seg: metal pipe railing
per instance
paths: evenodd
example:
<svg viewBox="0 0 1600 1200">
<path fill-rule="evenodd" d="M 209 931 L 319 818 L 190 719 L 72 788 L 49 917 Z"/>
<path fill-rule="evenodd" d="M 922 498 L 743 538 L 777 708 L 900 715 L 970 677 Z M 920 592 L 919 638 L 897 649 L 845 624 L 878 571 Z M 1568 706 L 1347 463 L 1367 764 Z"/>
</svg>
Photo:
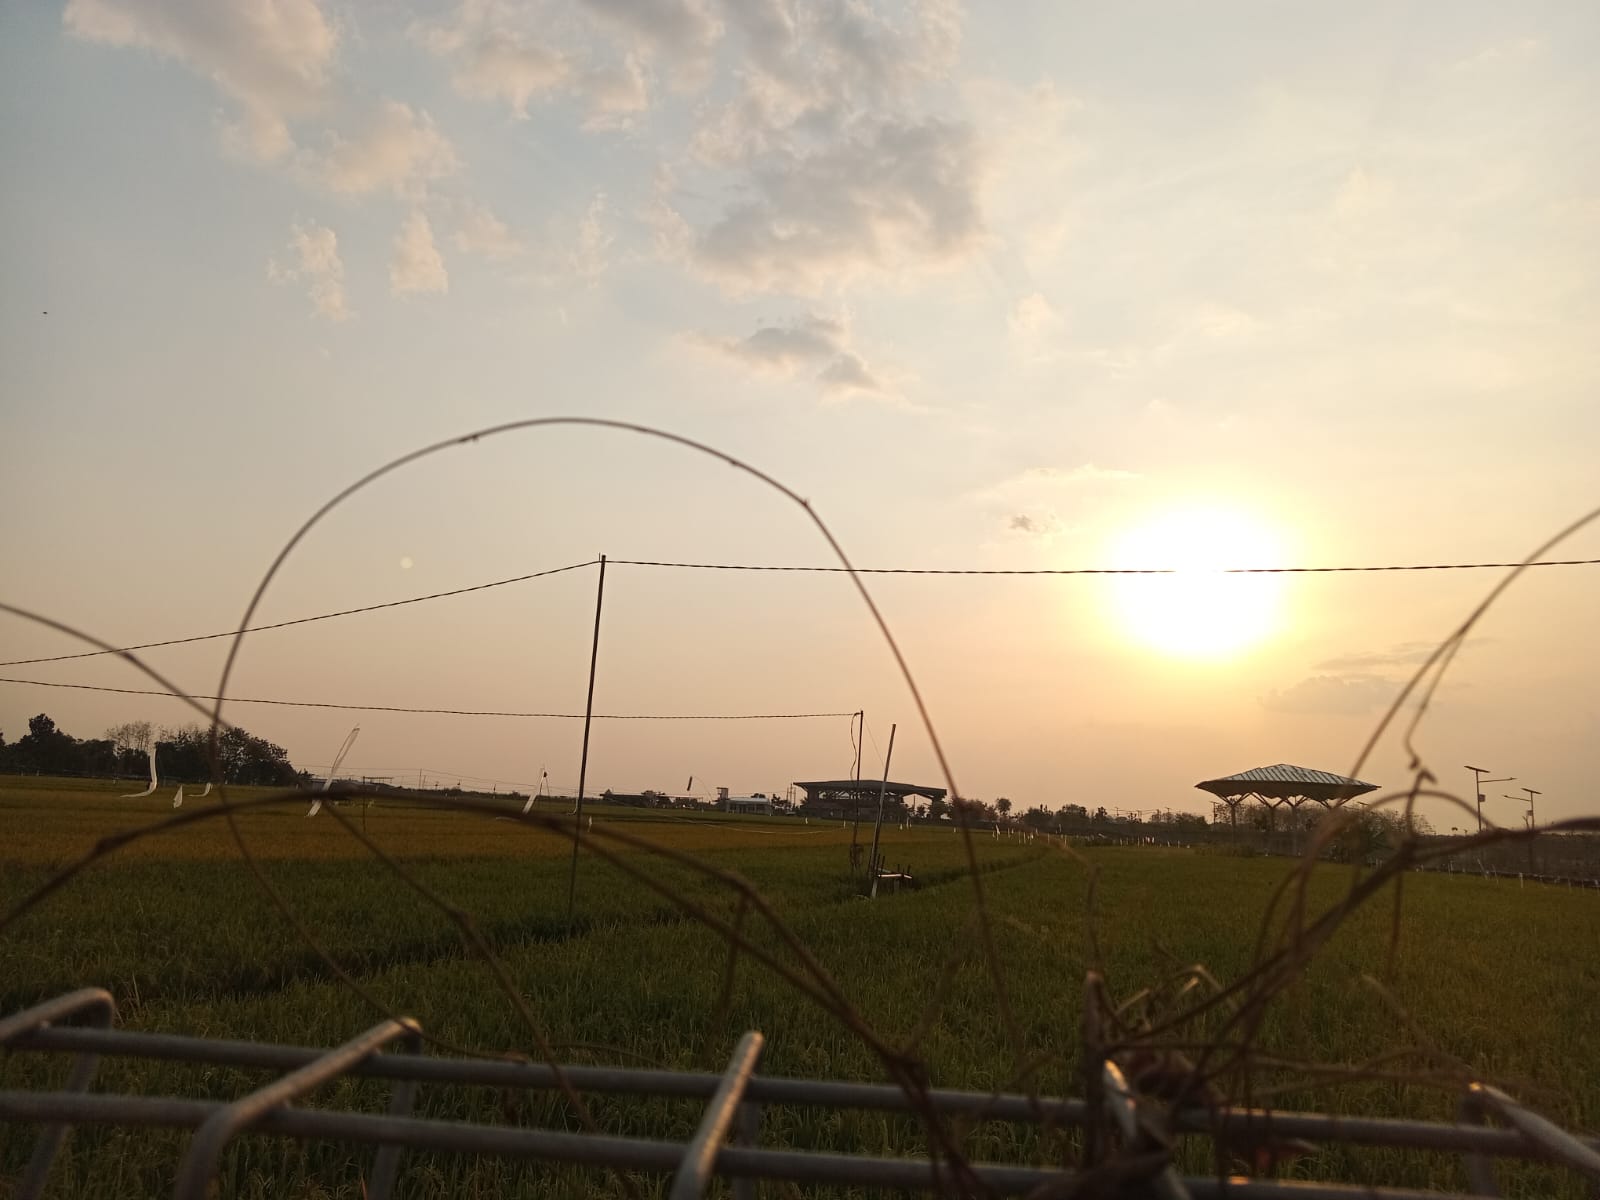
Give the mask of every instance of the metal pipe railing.
<svg viewBox="0 0 1600 1200">
<path fill-rule="evenodd" d="M 85 988 L 0 1020 L 0 1043 L 9 1053 L 67 1053 L 76 1057 L 65 1087 L 51 1091 L 0 1091 L 0 1121 L 44 1126 L 16 1196 L 36 1197 L 69 1129 L 75 1125 L 190 1128 L 198 1131 L 179 1169 L 178 1197 L 204 1196 L 227 1143 L 244 1132 L 375 1145 L 380 1149 L 366 1192 L 384 1198 L 395 1183 L 402 1150 L 499 1156 L 674 1174 L 674 1200 L 702 1195 L 712 1176 L 729 1177 L 742 1200 L 754 1179 L 928 1191 L 979 1184 L 1005 1196 L 1085 1181 L 1084 1173 L 1056 1167 L 975 1162 L 957 1169 L 947 1161 L 757 1147 L 761 1106 L 781 1105 L 923 1114 L 1069 1128 L 1091 1124 L 1091 1107 L 1084 1100 L 934 1089 L 916 1095 L 888 1085 L 756 1075 L 763 1043 L 759 1032 L 744 1034 L 724 1074 L 564 1065 L 420 1055 L 420 1027 L 408 1019 L 388 1021 L 335 1049 L 113 1030 L 111 997 L 100 989 Z M 1262 1179 L 1180 1177 L 1165 1156 L 1177 1137 L 1248 1138 L 1270 1128 L 1273 1137 L 1462 1154 L 1473 1195 L 1496 1195 L 1491 1161 L 1516 1158 L 1554 1162 L 1600 1181 L 1600 1140 L 1572 1135 L 1488 1085 L 1471 1085 L 1456 1123 L 1224 1107 L 1169 1111 L 1138 1096 L 1112 1062 L 1098 1074 L 1107 1111 L 1128 1155 L 1152 1155 L 1158 1163 L 1147 1181 L 1171 1200 L 1217 1196 L 1319 1200 L 1440 1196 L 1398 1188 Z M 410 1114 L 422 1083 L 704 1100 L 708 1103 L 695 1136 L 684 1142 L 437 1120 Z M 275 1070 L 281 1077 L 232 1103 L 157 1096 L 95 1094 L 86 1090 L 100 1056 Z M 336 1078 L 371 1077 L 393 1082 L 388 1112 L 381 1114 L 295 1108 L 291 1102 Z M 86 1015 L 98 1023 L 92 1027 L 55 1024 Z M 380 1049 L 396 1039 L 406 1044 L 404 1053 Z"/>
</svg>

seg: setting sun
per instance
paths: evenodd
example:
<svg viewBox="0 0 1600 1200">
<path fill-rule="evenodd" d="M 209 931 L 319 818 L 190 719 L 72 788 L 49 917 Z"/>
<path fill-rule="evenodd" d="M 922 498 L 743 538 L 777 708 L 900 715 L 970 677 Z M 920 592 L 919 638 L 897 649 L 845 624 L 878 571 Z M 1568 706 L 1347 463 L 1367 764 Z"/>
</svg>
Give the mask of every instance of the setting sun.
<svg viewBox="0 0 1600 1200">
<path fill-rule="evenodd" d="M 1117 567 L 1146 569 L 1175 568 L 1177 574 L 1118 577 L 1113 593 L 1117 617 L 1137 640 L 1157 650 L 1180 657 L 1215 658 L 1241 651 L 1271 635 L 1279 620 L 1283 590 L 1282 576 L 1226 574 L 1227 568 L 1278 566 L 1279 542 L 1264 525 L 1235 511 L 1212 509 L 1182 509 L 1166 514 L 1128 532 L 1117 545 L 1114 558 Z"/>
</svg>

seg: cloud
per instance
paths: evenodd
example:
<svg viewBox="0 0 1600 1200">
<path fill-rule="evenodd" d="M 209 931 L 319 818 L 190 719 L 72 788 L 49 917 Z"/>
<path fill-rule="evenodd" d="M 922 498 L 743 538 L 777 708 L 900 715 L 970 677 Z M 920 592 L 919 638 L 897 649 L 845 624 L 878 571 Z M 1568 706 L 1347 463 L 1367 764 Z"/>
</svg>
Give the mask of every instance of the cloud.
<svg viewBox="0 0 1600 1200">
<path fill-rule="evenodd" d="M 1013 343 L 1024 358 L 1035 361 L 1041 361 L 1054 357 L 1061 341 L 1064 322 L 1059 312 L 1042 293 L 1034 292 L 1021 298 L 1013 307 L 1008 319 L 1008 327 Z"/>
<path fill-rule="evenodd" d="M 1378 668 L 1421 665 L 1437 647 L 1437 643 L 1419 642 L 1393 644 L 1388 650 L 1353 653 L 1334 657 L 1315 664 L 1312 669 L 1320 671 L 1370 671 Z"/>
<path fill-rule="evenodd" d="M 1014 513 L 1007 519 L 1006 526 L 1008 532 L 1016 533 L 1031 537 L 1051 538 L 1062 532 L 1063 527 L 1058 517 L 1053 514 L 1036 515 L 1025 513 Z"/>
<path fill-rule="evenodd" d="M 659 56 L 670 63 L 674 72 L 684 72 L 690 83 L 698 82 L 708 69 L 713 49 L 722 32 L 722 27 L 702 0 L 584 0 L 585 7 L 631 39 L 641 51 Z"/>
<path fill-rule="evenodd" d="M 649 94 L 644 70 L 637 57 L 629 55 L 619 63 L 602 65 L 586 69 L 578 78 L 577 93 L 588 104 L 590 111 L 585 123 L 586 129 L 625 128 L 634 116 L 649 108 Z"/>
<path fill-rule="evenodd" d="M 1062 515 L 1062 510 L 1080 506 L 1084 503 L 1083 494 L 1101 486 L 1122 484 L 1140 478 L 1136 473 L 1086 463 L 1070 468 L 1047 466 L 1030 468 L 973 492 L 974 503 L 996 512 L 1008 531 L 1035 536 L 1054 536 L 1071 526 Z"/>
<path fill-rule="evenodd" d="M 1369 674 L 1319 675 L 1306 678 L 1286 689 L 1275 690 L 1262 697 L 1260 703 L 1269 710 L 1296 715 L 1339 716 L 1359 716 L 1379 711 L 1393 702 L 1399 687 L 1394 681 Z"/>
<path fill-rule="evenodd" d="M 1419 667 L 1438 649 L 1439 643 L 1431 641 L 1412 641 L 1395 644 L 1384 650 L 1352 653 L 1334 657 L 1315 664 L 1312 670 L 1337 672 L 1350 671 L 1369 672 L 1390 668 Z M 1462 649 L 1492 641 L 1492 637 L 1473 637 L 1463 643 Z"/>
<path fill-rule="evenodd" d="M 481 99 L 504 101 L 517 116 L 526 118 L 529 99 L 563 88 L 572 77 L 572 67 L 566 57 L 546 47 L 500 32 L 490 32 L 468 48 L 454 77 L 457 88 L 465 95 Z"/>
<path fill-rule="evenodd" d="M 842 321 L 816 314 L 808 314 L 783 323 L 763 326 L 744 339 L 706 338 L 703 342 L 727 356 L 764 371 L 790 376 L 811 372 L 825 393 L 883 392 L 885 388 L 881 380 L 870 371 L 861 357 L 849 347 L 849 332 Z"/>
<path fill-rule="evenodd" d="M 413 23 L 410 38 L 433 54 L 454 64 L 453 83 L 459 93 L 473 99 L 503 103 L 516 118 L 525 119 L 534 100 L 573 95 L 589 110 L 584 125 L 590 129 L 623 127 L 650 105 L 646 76 L 641 59 L 661 44 L 660 39 L 638 33 L 641 23 L 647 31 L 660 23 L 672 41 L 683 18 L 664 11 L 623 12 L 627 5 L 604 6 L 603 25 L 622 36 L 626 47 L 620 54 L 615 49 L 616 35 L 607 40 L 569 11 L 565 21 L 548 20 L 535 11 L 465 0 L 448 19 L 431 24 Z"/>
<path fill-rule="evenodd" d="M 362 133 L 349 139 L 330 132 L 328 148 L 316 159 L 317 173 L 332 190 L 345 194 L 362 195 L 386 189 L 401 193 L 418 190 L 429 182 L 452 173 L 458 166 L 454 150 L 426 113 L 417 114 L 408 104 L 394 100 L 385 101 Z"/>
<path fill-rule="evenodd" d="M 294 265 L 285 267 L 272 260 L 268 262 L 268 279 L 281 283 L 297 281 L 305 283 L 315 311 L 326 319 L 336 322 L 344 321 L 354 315 L 347 304 L 344 288 L 344 268 L 338 252 L 336 233 L 331 229 L 315 225 L 303 227 L 297 225 L 292 230 L 289 246 L 295 257 Z"/>
<path fill-rule="evenodd" d="M 178 61 L 208 79 L 243 108 L 242 119 L 227 129 L 229 143 L 265 161 L 280 158 L 293 147 L 288 123 L 314 112 L 323 102 L 338 49 L 338 35 L 316 0 L 68 0 L 63 17 L 64 27 L 74 36 L 115 46 L 146 49 Z"/>
<path fill-rule="evenodd" d="M 419 210 L 413 210 L 395 238 L 390 267 L 390 285 L 392 293 L 399 295 L 439 292 L 448 291 L 448 275 L 442 258 L 436 246 L 431 226 L 425 214 Z"/>
<path fill-rule="evenodd" d="M 493 259 L 509 259 L 522 254 L 526 249 L 525 243 L 511 231 L 505 223 L 486 207 L 470 203 L 465 206 L 453 239 L 456 248 L 465 253 L 470 253 Z"/>
<path fill-rule="evenodd" d="M 568 264 L 570 273 L 582 279 L 594 279 L 604 272 L 608 264 L 608 254 L 615 240 L 606 223 L 610 206 L 604 193 L 597 193 L 591 200 L 579 222 Z"/>
<path fill-rule="evenodd" d="M 917 121 L 890 120 L 857 129 L 842 139 L 807 152 L 776 155 L 753 168 L 753 198 L 730 207 L 694 240 L 692 259 L 707 274 L 735 287 L 780 288 L 807 291 L 866 269 L 900 269 L 914 262 L 948 262 L 974 246 L 983 227 L 976 202 L 980 156 L 977 140 L 969 127 L 936 119 Z"/>
<path fill-rule="evenodd" d="M 667 204 L 691 231 L 679 249 L 695 270 L 733 290 L 785 290 L 811 294 L 866 271 L 894 272 L 949 263 L 975 248 L 984 229 L 979 196 L 985 157 L 983 143 L 968 122 L 933 113 L 935 90 L 954 68 L 960 39 L 958 8 L 945 0 L 916 0 L 887 9 L 849 2 L 785 3 L 781 0 L 751 0 L 724 4 L 725 17 L 743 49 L 733 87 L 715 91 L 689 147 L 700 164 L 726 173 L 727 202 L 706 212 L 704 187 Z"/>
<path fill-rule="evenodd" d="M 836 393 L 861 392 L 880 392 L 884 390 L 882 383 L 869 371 L 861 358 L 852 352 L 842 352 L 830 361 L 818 374 L 816 378 L 822 385 L 825 392 Z"/>
</svg>

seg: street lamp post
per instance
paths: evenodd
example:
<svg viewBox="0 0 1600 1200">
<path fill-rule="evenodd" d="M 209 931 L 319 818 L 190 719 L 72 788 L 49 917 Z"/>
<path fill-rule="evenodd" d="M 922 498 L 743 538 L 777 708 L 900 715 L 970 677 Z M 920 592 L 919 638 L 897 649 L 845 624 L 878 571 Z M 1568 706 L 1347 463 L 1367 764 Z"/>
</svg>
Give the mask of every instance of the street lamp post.
<svg viewBox="0 0 1600 1200">
<path fill-rule="evenodd" d="M 1525 801 L 1528 807 L 1527 820 L 1530 831 L 1535 825 L 1535 810 L 1533 797 L 1543 793 L 1526 786 L 1518 790 L 1525 792 Z M 1506 796 L 1511 799 L 1523 799 L 1523 797 Z"/>
<path fill-rule="evenodd" d="M 1514 781 L 1515 777 L 1507 777 L 1483 780 L 1482 776 L 1486 774 L 1489 769 L 1470 766 L 1465 766 L 1464 768 L 1474 773 L 1474 787 L 1477 810 L 1477 818 L 1478 832 L 1481 833 L 1483 828 L 1483 821 L 1482 810 L 1485 799 L 1481 789 L 1483 783 Z"/>
<path fill-rule="evenodd" d="M 1529 787 L 1525 787 L 1519 790 L 1525 793 L 1525 801 L 1528 806 L 1528 812 L 1526 818 L 1529 831 L 1533 833 L 1535 826 L 1534 802 L 1533 797 L 1543 793 Z M 1528 867 L 1530 875 L 1535 873 L 1534 841 L 1531 837 L 1528 842 Z M 1524 797 L 1506 795 L 1506 798 L 1515 800 L 1524 799 Z"/>
</svg>

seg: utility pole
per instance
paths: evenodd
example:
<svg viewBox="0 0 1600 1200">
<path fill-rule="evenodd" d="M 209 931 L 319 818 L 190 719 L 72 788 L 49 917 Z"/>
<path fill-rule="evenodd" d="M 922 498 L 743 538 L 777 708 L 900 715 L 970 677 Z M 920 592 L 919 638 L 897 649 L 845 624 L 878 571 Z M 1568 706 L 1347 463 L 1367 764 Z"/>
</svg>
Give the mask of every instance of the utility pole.
<svg viewBox="0 0 1600 1200">
<path fill-rule="evenodd" d="M 859 820 L 860 793 L 859 786 L 863 744 L 865 735 L 864 720 L 864 710 L 860 710 L 854 715 L 858 726 L 855 740 L 856 754 L 853 775 L 852 805 L 854 821 L 852 828 L 852 838 L 850 855 L 851 869 L 853 876 L 856 861 Z"/>
<path fill-rule="evenodd" d="M 869 873 L 872 879 L 871 894 L 875 898 L 877 887 L 878 859 L 879 845 L 888 775 L 891 761 L 896 729 L 897 725 L 892 723 L 880 787 L 876 820 L 874 830 L 871 854 L 869 858 Z"/>
<path fill-rule="evenodd" d="M 1490 769 L 1466 766 L 1464 768 L 1474 773 L 1474 788 L 1476 800 L 1478 833 L 1483 831 L 1483 817 L 1482 810 L 1485 799 L 1481 789 L 1483 783 L 1514 781 L 1516 777 L 1507 777 L 1491 779 L 1480 778 Z"/>
<path fill-rule="evenodd" d="M 568 922 L 570 931 L 574 913 L 576 878 L 582 823 L 582 812 L 585 795 L 586 773 L 592 717 L 593 696 L 595 683 L 607 557 L 602 553 L 599 557 L 599 570 L 589 676 L 582 743 L 579 784 L 574 816 L 573 848 L 569 878 Z"/>
</svg>

